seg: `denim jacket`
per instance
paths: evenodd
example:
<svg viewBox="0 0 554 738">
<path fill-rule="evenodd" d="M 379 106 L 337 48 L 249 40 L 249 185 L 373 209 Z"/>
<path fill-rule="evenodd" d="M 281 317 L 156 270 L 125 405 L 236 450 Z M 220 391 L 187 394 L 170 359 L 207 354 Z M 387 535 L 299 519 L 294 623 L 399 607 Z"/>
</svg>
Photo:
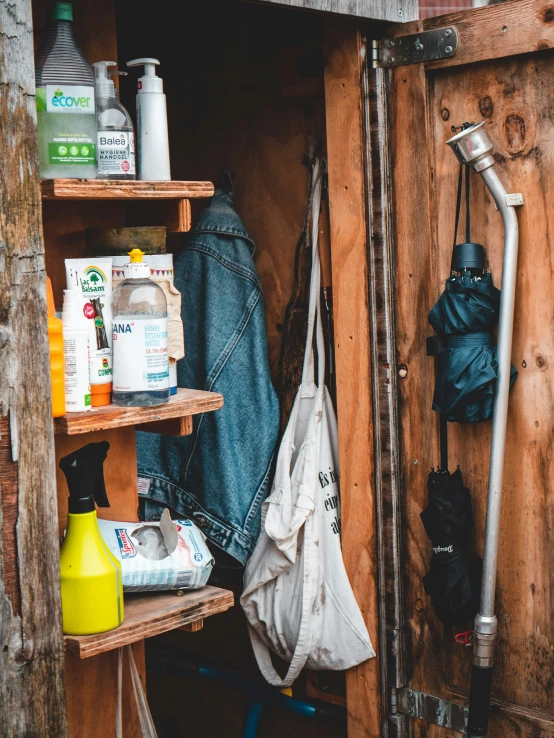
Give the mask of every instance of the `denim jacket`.
<svg viewBox="0 0 554 738">
<path fill-rule="evenodd" d="M 259 536 L 261 504 L 268 494 L 273 456 L 278 434 L 279 418 L 278 400 L 269 375 L 263 294 L 253 260 L 255 245 L 234 209 L 231 187 L 218 189 L 189 235 L 184 249 L 175 264 L 175 284 L 182 294 L 182 314 L 185 331 L 186 357 L 178 363 L 178 386 L 220 392 L 224 397 L 224 407 L 220 410 L 193 417 L 193 434 L 182 438 L 137 432 L 137 450 L 140 494 L 152 501 L 168 506 L 196 523 L 210 541 L 242 564 L 246 562 Z"/>
</svg>

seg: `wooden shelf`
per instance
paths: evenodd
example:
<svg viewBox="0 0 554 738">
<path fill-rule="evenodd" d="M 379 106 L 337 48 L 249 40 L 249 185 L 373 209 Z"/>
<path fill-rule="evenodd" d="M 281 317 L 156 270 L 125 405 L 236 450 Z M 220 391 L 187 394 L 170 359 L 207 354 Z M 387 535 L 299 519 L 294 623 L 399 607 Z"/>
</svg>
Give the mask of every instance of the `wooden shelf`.
<svg viewBox="0 0 554 738">
<path fill-rule="evenodd" d="M 114 405 L 99 408 L 95 408 L 88 412 L 78 413 L 69 413 L 62 417 L 54 419 L 54 426 L 55 434 L 73 435 L 133 425 L 153 424 L 152 432 L 160 428 L 159 423 L 175 418 L 180 418 L 217 410 L 223 406 L 224 401 L 222 394 L 190 389 L 178 389 L 177 395 L 172 396 L 167 404 L 148 407 L 122 407 Z M 149 428 L 140 428 L 145 430 Z"/>
<path fill-rule="evenodd" d="M 67 179 L 42 179 L 41 184 L 42 198 L 46 200 L 145 200 L 175 200 L 211 197 L 214 193 L 214 186 L 211 182 L 193 181 L 167 181 L 161 182 L 130 180 L 89 180 Z"/>
<path fill-rule="evenodd" d="M 96 635 L 78 636 L 64 635 L 66 653 L 80 659 L 85 659 L 119 647 L 200 621 L 208 617 L 229 610 L 234 604 L 234 594 L 228 590 L 207 586 L 201 589 L 186 592 L 180 596 L 173 592 L 163 593 L 125 594 L 125 611 L 124 623 L 117 629 Z"/>
</svg>

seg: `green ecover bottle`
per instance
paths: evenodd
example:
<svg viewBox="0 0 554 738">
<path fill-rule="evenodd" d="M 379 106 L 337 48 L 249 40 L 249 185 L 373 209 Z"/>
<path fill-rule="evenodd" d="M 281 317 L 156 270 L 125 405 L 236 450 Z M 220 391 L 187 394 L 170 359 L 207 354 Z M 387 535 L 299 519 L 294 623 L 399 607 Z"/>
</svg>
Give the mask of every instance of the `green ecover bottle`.
<svg viewBox="0 0 554 738">
<path fill-rule="evenodd" d="M 74 39 L 72 3 L 56 1 L 44 42 L 36 56 L 36 84 L 40 173 L 41 178 L 96 178 L 97 171 L 96 158 L 96 143 L 97 134 L 94 75 L 92 69 Z"/>
</svg>

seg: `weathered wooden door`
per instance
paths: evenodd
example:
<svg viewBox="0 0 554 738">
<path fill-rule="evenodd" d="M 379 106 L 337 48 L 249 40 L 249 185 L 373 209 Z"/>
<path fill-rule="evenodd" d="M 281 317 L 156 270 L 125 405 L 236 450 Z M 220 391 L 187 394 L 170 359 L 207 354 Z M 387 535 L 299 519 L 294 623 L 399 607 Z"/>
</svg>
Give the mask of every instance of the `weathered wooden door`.
<svg viewBox="0 0 554 738">
<path fill-rule="evenodd" d="M 369 160 L 380 187 L 373 187 L 373 249 L 377 238 L 394 265 L 389 277 L 378 263 L 373 275 L 384 302 L 376 302 L 377 328 L 374 333 L 378 355 L 386 355 L 388 334 L 396 372 L 391 384 L 398 403 L 378 417 L 393 433 L 392 451 L 388 448 L 383 489 L 381 541 L 382 609 L 382 668 L 385 675 L 384 700 L 396 686 L 397 715 L 383 720 L 383 734 L 437 737 L 460 735 L 452 728 L 446 728 L 445 703 L 432 704 L 420 694 L 432 695 L 452 703 L 467 704 L 472 650 L 454 642 L 454 631 L 437 621 L 422 583 L 432 551 L 419 516 L 427 502 L 426 477 L 439 460 L 438 419 L 432 410 L 433 360 L 426 355 L 426 337 L 433 333 L 426 318 L 449 273 L 454 226 L 458 163 L 445 141 L 453 135 L 453 126 L 484 120 L 495 147 L 496 169 L 508 192 L 522 192 L 526 204 L 518 210 L 520 234 L 516 312 L 512 360 L 519 373 L 510 401 L 497 589 L 498 640 L 489 738 L 554 737 L 554 498 L 553 457 L 554 383 L 551 364 L 554 358 L 554 7 L 548 1 L 516 0 L 392 29 L 391 38 L 435 28 L 454 26 L 459 37 L 457 53 L 438 60 L 368 71 L 366 114 L 372 145 Z M 482 554 L 489 459 L 490 423 L 471 426 L 450 425 L 450 468 L 460 465 L 474 497 L 475 546 Z M 503 234 L 502 220 L 478 175 L 472 175 L 472 239 L 485 245 L 495 284 L 501 285 Z M 395 540 L 402 555 L 395 557 Z M 387 300 L 393 311 L 385 315 Z"/>
</svg>

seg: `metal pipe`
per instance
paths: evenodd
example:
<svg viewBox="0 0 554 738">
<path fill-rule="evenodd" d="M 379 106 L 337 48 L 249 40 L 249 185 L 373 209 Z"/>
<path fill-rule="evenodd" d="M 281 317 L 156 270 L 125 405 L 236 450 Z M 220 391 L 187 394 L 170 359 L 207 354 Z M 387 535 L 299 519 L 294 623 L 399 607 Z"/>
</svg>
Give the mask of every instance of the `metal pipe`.
<svg viewBox="0 0 554 738">
<path fill-rule="evenodd" d="M 518 222 L 514 207 L 506 204 L 506 191 L 493 168 L 486 168 L 481 174 L 502 216 L 504 224 L 504 246 L 502 282 L 498 334 L 498 377 L 494 402 L 485 540 L 484 551 L 483 582 L 482 586 L 480 614 L 484 617 L 494 617 L 497 559 L 504 463 L 511 365 L 511 359 L 518 249 Z"/>
<path fill-rule="evenodd" d="M 468 729 L 469 738 L 483 738 L 488 733 L 488 719 L 495 648 L 497 637 L 497 619 L 494 613 L 500 520 L 511 366 L 511 358 L 518 248 L 518 223 L 514 207 L 507 204 L 507 193 L 494 169 L 493 144 L 484 128 L 484 122 L 470 127 L 448 141 L 461 163 L 470 164 L 480 173 L 502 216 L 504 227 L 504 246 L 502 280 L 497 349 L 498 365 L 498 375 L 494 401 L 488 489 L 483 572 L 480 607 L 480 611 L 475 619 L 473 647 L 473 662 Z"/>
</svg>

